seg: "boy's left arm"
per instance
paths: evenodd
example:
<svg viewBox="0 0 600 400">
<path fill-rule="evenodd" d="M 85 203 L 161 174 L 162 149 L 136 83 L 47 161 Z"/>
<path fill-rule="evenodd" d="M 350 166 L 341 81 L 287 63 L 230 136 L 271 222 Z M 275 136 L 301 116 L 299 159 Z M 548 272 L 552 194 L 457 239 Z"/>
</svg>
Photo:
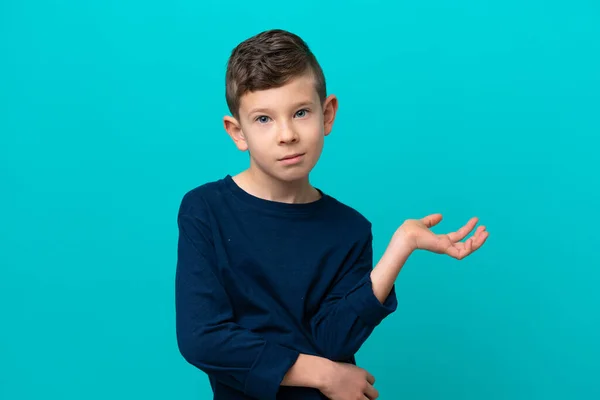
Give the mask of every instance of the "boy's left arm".
<svg viewBox="0 0 600 400">
<path fill-rule="evenodd" d="M 428 230 L 442 220 L 441 214 L 433 214 L 419 220 L 407 220 L 397 230 L 380 260 L 373 269 L 372 234 L 370 230 L 364 242 L 360 256 L 354 262 L 343 268 L 337 280 L 316 314 L 310 322 L 313 335 L 324 357 L 334 360 L 348 359 L 355 354 L 377 326 L 383 319 L 396 310 L 397 302 L 394 283 L 401 269 L 414 250 L 421 249 L 462 259 L 483 245 L 488 236 L 484 226 L 480 226 L 472 237 L 465 242 L 461 242 L 472 230 L 477 222 L 477 218 L 473 218 L 464 226 L 455 232 L 439 235 Z"/>
<path fill-rule="evenodd" d="M 335 361 L 347 360 L 353 356 L 380 323 L 397 308 L 397 300 L 393 281 L 384 297 L 380 300 L 375 296 L 371 274 L 373 270 L 373 259 L 372 236 L 370 231 L 361 244 L 361 251 L 357 258 L 342 267 L 331 289 L 322 302 L 317 312 L 310 321 L 310 329 L 322 356 Z"/>
</svg>

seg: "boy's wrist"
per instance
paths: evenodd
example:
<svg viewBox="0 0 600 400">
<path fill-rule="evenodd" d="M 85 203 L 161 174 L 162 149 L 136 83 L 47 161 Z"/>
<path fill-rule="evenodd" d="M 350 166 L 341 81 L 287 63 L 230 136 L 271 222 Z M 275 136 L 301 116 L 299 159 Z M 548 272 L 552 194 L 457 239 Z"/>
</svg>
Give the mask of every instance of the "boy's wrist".
<svg viewBox="0 0 600 400">
<path fill-rule="evenodd" d="M 392 247 L 400 253 L 401 257 L 409 255 L 417 249 L 416 241 L 414 235 L 409 231 L 405 229 L 403 224 L 397 229 L 392 238 Z"/>
<path fill-rule="evenodd" d="M 336 363 L 326 358 L 318 358 L 315 362 L 314 369 L 315 367 L 316 376 L 315 387 L 322 392 L 326 390 L 332 380 L 335 373 Z"/>
<path fill-rule="evenodd" d="M 405 231 L 401 228 L 399 228 L 392 237 L 380 261 L 380 264 L 386 265 L 386 269 L 398 270 L 401 269 L 405 262 L 416 249 L 416 246 L 414 238 L 410 233 Z"/>
<path fill-rule="evenodd" d="M 297 386 L 310 387 L 321 390 L 328 385 L 335 368 L 335 363 L 329 359 L 317 356 L 305 354 L 300 354 L 296 362 L 291 368 L 285 376 L 282 383 L 283 386 Z"/>
</svg>

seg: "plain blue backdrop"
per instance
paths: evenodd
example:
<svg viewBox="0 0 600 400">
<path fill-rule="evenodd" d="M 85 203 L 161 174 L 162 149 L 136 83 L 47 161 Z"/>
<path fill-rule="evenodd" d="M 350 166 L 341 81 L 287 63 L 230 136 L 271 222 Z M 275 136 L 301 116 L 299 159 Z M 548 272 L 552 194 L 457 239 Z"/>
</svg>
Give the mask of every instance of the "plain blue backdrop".
<svg viewBox="0 0 600 400">
<path fill-rule="evenodd" d="M 453 231 L 475 214 L 491 233 L 486 246 L 462 262 L 427 253 L 415 253 L 398 278 L 399 311 L 384 321 L 358 354 L 359 365 L 375 374 L 382 399 L 600 399 L 600 259 L 598 249 L 600 94 L 600 4 L 594 1 L 352 1 L 256 2 L 230 1 L 0 1 L 0 400 L 61 399 L 210 399 L 207 377 L 184 362 L 176 347 L 174 324 L 174 279 L 177 235 L 176 214 L 183 193 L 198 185 L 243 170 L 248 156 L 237 151 L 223 129 L 225 63 L 235 44 L 265 29 L 284 28 L 299 34 L 308 42 L 324 67 L 330 92 L 339 95 L 339 116 L 312 179 L 315 185 L 361 211 L 373 222 L 376 260 L 382 253 L 392 233 L 405 220 L 441 211 L 445 217 L 435 232 Z"/>
</svg>

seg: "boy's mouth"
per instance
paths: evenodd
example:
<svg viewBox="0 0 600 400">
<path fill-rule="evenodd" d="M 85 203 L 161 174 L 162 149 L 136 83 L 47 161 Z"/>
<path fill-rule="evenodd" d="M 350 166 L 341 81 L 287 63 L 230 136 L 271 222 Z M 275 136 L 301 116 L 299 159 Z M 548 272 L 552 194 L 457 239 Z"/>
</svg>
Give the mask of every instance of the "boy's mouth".
<svg viewBox="0 0 600 400">
<path fill-rule="evenodd" d="M 280 161 L 291 160 L 298 158 L 299 158 L 305 154 L 303 153 L 295 153 L 284 157 L 280 159 Z"/>
<path fill-rule="evenodd" d="M 294 165 L 300 163 L 305 153 L 296 153 L 284 157 L 279 160 L 283 165 Z"/>
</svg>

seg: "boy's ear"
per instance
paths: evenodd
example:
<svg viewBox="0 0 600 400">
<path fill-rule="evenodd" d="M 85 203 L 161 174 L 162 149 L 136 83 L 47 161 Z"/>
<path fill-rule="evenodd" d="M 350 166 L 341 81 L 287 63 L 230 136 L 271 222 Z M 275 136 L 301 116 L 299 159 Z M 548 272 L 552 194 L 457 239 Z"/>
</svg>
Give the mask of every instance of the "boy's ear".
<svg viewBox="0 0 600 400">
<path fill-rule="evenodd" d="M 327 97 L 324 103 L 323 109 L 324 119 L 324 131 L 325 137 L 331 133 L 336 115 L 338 108 L 338 101 L 336 96 L 332 94 Z"/>
<path fill-rule="evenodd" d="M 248 151 L 248 145 L 242 130 L 241 125 L 238 120 L 230 116 L 225 116 L 223 120 L 224 127 L 229 136 L 231 137 L 235 144 L 237 148 L 241 151 Z"/>
</svg>

